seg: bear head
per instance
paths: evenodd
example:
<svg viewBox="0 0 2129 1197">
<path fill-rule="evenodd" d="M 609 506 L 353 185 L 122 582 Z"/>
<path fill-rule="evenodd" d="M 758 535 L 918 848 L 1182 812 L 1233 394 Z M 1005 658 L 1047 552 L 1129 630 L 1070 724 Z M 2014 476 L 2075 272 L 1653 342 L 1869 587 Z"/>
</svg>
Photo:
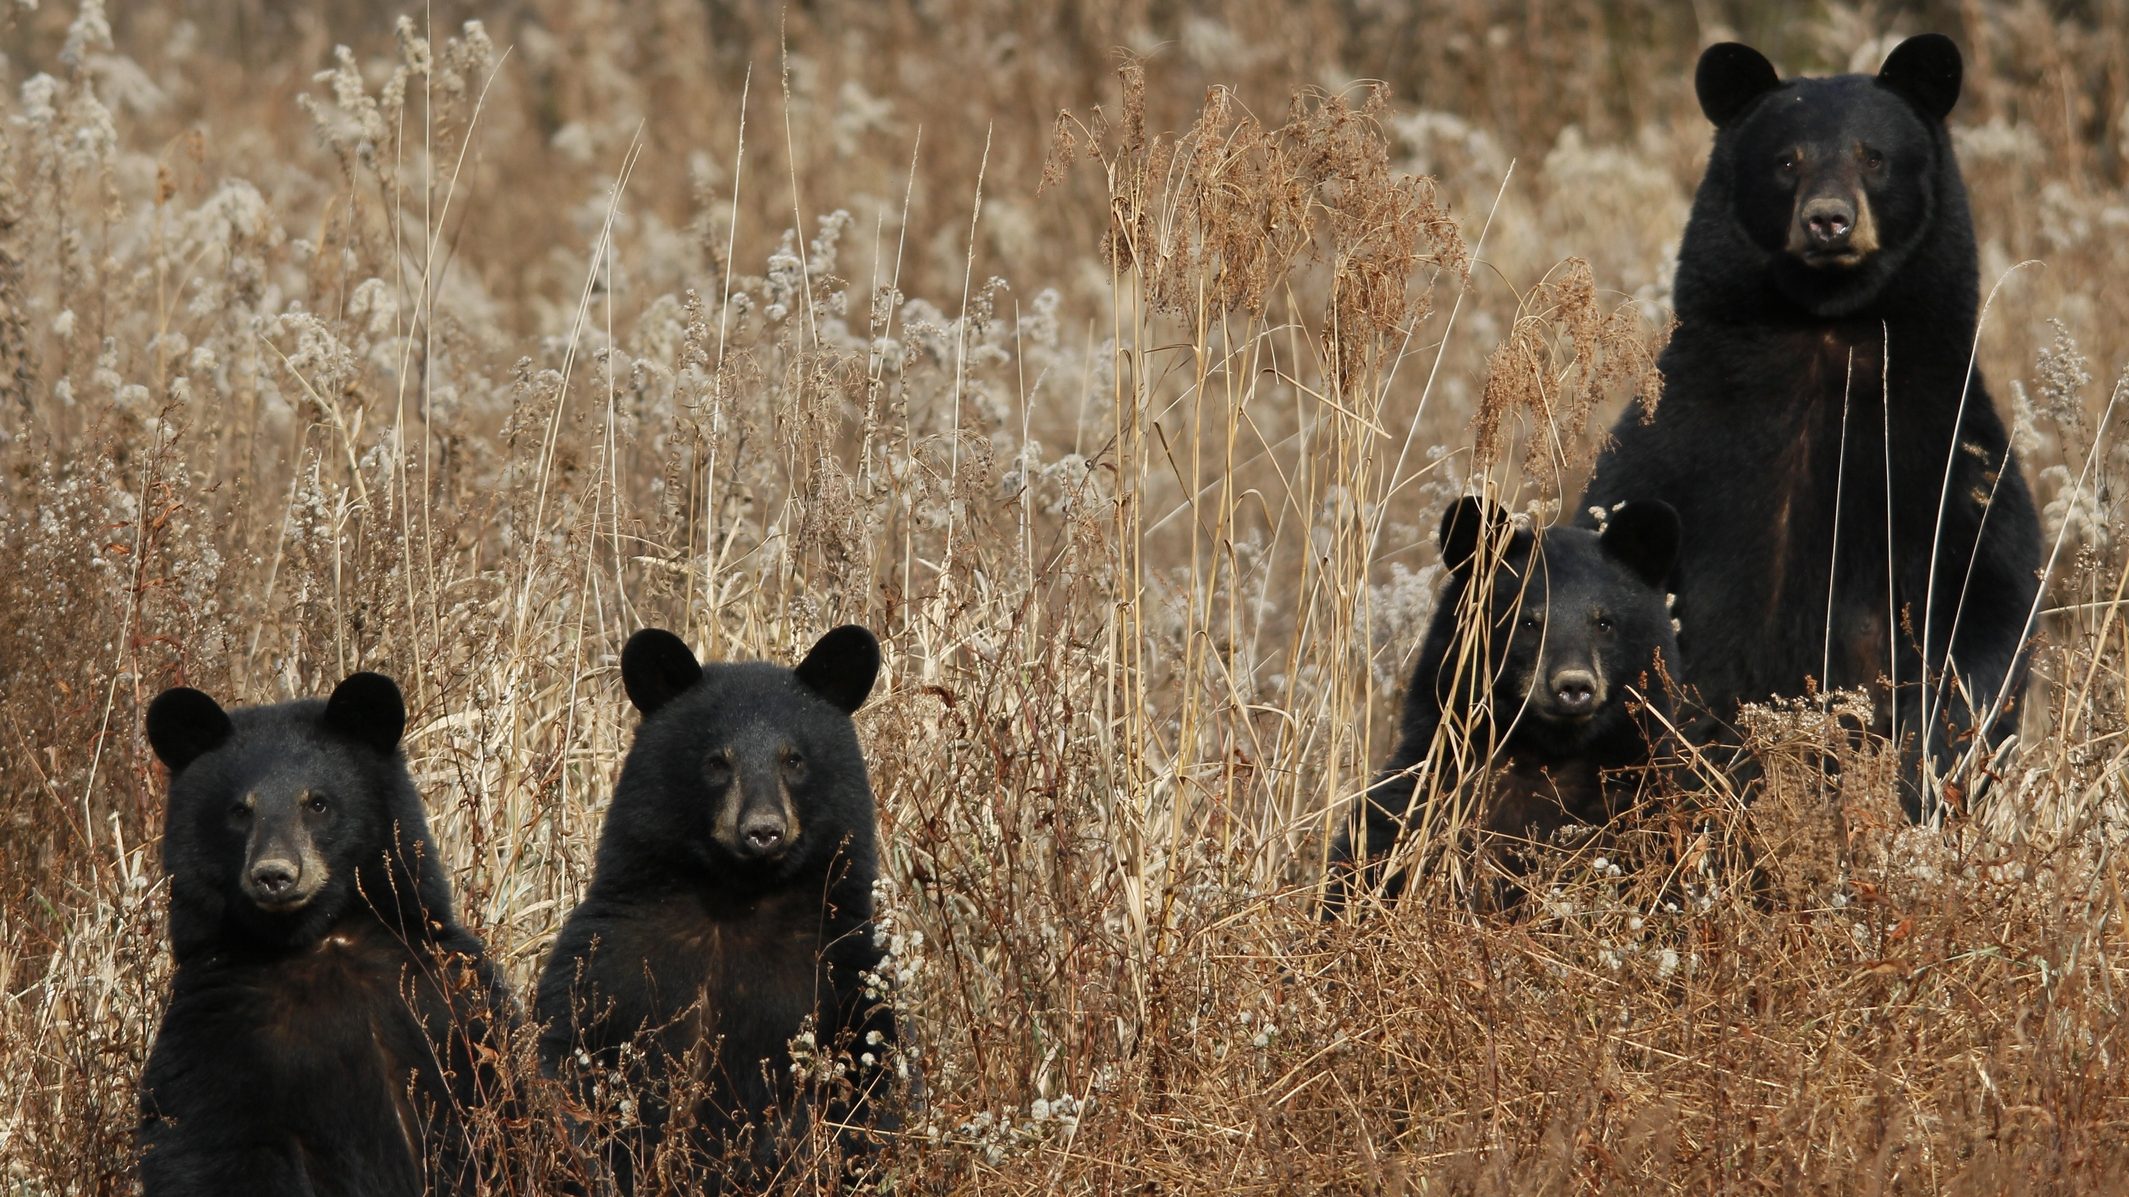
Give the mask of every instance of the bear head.
<svg viewBox="0 0 2129 1197">
<path fill-rule="evenodd" d="M 1823 319 L 1852 315 L 1868 306 L 1929 237 L 1943 205 L 1964 202 L 1951 149 L 1944 121 L 1959 97 L 1963 69 L 1959 49 L 1943 35 L 1927 34 L 1906 39 L 1889 54 L 1878 74 L 1780 80 L 1768 58 L 1746 45 L 1725 42 L 1708 48 L 1699 60 L 1695 82 L 1702 110 L 1718 131 L 1704 187 L 1717 189 L 1742 240 L 1761 256 L 1770 282 L 1791 301 Z"/>
<path fill-rule="evenodd" d="M 823 635 L 794 669 L 765 662 L 700 664 L 679 637 L 655 627 L 634 634 L 623 649 L 621 667 L 625 689 L 643 717 L 618 784 L 600 865 L 659 861 L 703 884 L 739 883 L 743 888 L 820 872 L 837 858 L 872 868 L 876 818 L 867 770 L 852 718 L 872 689 L 881 660 L 877 640 L 863 627 L 844 625 Z"/>
<path fill-rule="evenodd" d="M 1486 500 L 1466 496 L 1449 506 L 1438 539 L 1452 580 L 1442 599 L 1444 616 L 1459 619 L 1462 651 L 1488 663 L 1483 672 L 1461 666 L 1454 646 L 1441 669 L 1442 708 L 1485 709 L 1496 727 L 1510 728 L 1506 743 L 1548 759 L 1578 757 L 1592 744 L 1625 734 L 1638 735 L 1630 713 L 1630 689 L 1646 701 L 1662 701 L 1661 668 L 1675 668 L 1679 656 L 1664 587 L 1678 555 L 1679 521 L 1674 509 L 1659 501 L 1627 502 L 1611 512 L 1602 531 L 1564 526 L 1539 531 L 1517 526 L 1506 512 Z M 1464 700 L 1456 700 L 1457 678 L 1467 679 Z"/>
<path fill-rule="evenodd" d="M 210 944 L 289 948 L 315 942 L 355 908 L 375 912 L 395 927 L 419 929 L 428 916 L 449 919 L 447 883 L 428 837 L 426 819 L 398 746 L 407 718 L 399 689 L 390 678 L 362 671 L 345 679 L 328 698 L 225 710 L 207 694 L 184 686 L 163 691 L 149 706 L 145 724 L 152 748 L 172 773 L 163 857 L 172 888 L 172 933 L 181 961 L 193 947 Z"/>
</svg>

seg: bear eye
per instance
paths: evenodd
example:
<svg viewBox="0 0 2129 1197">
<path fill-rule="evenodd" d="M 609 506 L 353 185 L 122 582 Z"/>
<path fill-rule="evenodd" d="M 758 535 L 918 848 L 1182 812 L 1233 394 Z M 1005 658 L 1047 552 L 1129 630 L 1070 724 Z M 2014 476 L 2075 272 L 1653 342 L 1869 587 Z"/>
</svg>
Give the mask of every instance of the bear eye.
<svg viewBox="0 0 2129 1197">
<path fill-rule="evenodd" d="M 1595 620 L 1595 627 L 1601 632 L 1610 632 L 1614 630 L 1615 626 L 1614 620 L 1609 615 L 1598 615 Z"/>
<path fill-rule="evenodd" d="M 324 795 L 313 793 L 308 795 L 304 803 L 306 809 L 315 814 L 322 814 L 330 808 L 330 803 Z"/>
<path fill-rule="evenodd" d="M 705 759 L 703 770 L 706 781 L 713 786 L 720 786 L 731 780 L 732 768 L 729 759 L 722 755 L 714 755 Z"/>
<path fill-rule="evenodd" d="M 789 780 L 797 780 L 804 777 L 806 770 L 806 763 L 802 755 L 794 750 L 788 750 L 782 755 L 781 766 L 784 776 Z"/>
<path fill-rule="evenodd" d="M 237 802 L 230 807 L 229 814 L 231 820 L 237 822 L 248 821 L 253 813 L 251 806 L 242 802 Z"/>
<path fill-rule="evenodd" d="M 1785 152 L 1779 158 L 1776 165 L 1777 173 L 1784 179 L 1792 178 L 1796 174 L 1798 167 L 1797 155 L 1792 152 Z"/>
<path fill-rule="evenodd" d="M 1518 620 L 1518 627 L 1524 630 L 1536 630 L 1541 627 L 1541 620 L 1537 615 L 1525 613 Z"/>
</svg>

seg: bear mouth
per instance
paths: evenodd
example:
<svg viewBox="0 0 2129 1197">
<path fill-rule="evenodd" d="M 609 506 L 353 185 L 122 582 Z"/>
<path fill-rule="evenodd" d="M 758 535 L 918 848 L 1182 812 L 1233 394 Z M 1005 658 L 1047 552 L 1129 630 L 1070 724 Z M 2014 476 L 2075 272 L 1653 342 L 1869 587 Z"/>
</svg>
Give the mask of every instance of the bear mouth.
<svg viewBox="0 0 2129 1197">
<path fill-rule="evenodd" d="M 1832 272 L 1846 271 L 1861 265 L 1869 255 L 1853 247 L 1844 247 L 1839 249 L 1809 250 L 1800 253 L 1796 256 L 1806 266 L 1817 271 Z"/>
<path fill-rule="evenodd" d="M 285 914 L 299 911 L 308 906 L 317 896 L 317 888 L 307 888 L 300 891 L 274 895 L 248 884 L 244 888 L 246 896 L 258 910 L 271 914 Z"/>
<path fill-rule="evenodd" d="M 1537 714 L 1551 723 L 1566 727 L 1583 727 L 1593 722 L 1597 712 L 1596 708 L 1574 711 L 1562 711 L 1547 705 L 1540 705 L 1534 708 Z"/>
</svg>

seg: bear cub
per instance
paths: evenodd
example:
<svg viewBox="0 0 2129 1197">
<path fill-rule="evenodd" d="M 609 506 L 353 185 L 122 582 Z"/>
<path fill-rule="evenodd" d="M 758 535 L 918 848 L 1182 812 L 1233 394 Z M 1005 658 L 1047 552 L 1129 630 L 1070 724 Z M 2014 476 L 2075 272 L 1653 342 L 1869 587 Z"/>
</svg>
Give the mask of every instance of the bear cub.
<svg viewBox="0 0 2129 1197">
<path fill-rule="evenodd" d="M 863 627 L 843 626 L 824 634 L 795 669 L 765 662 L 700 664 L 680 638 L 660 629 L 640 630 L 624 647 L 620 666 L 627 694 L 642 716 L 603 827 L 590 890 L 568 919 L 539 980 L 542 1062 L 614 1129 L 598 1146 L 623 1193 L 677 1184 L 706 1191 L 759 1187 L 789 1164 L 786 1149 L 814 1113 L 852 1128 L 841 1138 L 846 1161 L 862 1159 L 871 1137 L 859 1128 L 891 1129 L 891 1117 L 877 1108 L 890 1082 L 885 1062 L 896 1032 L 891 1008 L 867 979 L 884 961 L 872 924 L 877 861 L 874 799 L 852 716 L 872 690 L 880 660 L 878 642 Z M 815 1043 L 841 1060 L 850 1088 L 831 1084 L 814 1112 L 795 1079 L 789 1044 L 810 1020 Z"/>
<path fill-rule="evenodd" d="M 1902 745 L 1903 799 L 1912 818 L 1958 803 L 2015 725 L 2043 555 L 2036 508 L 2004 427 L 1973 364 L 1978 313 L 1976 248 L 1967 199 L 1946 121 L 1962 88 L 1962 57 L 1950 39 L 1928 33 L 1899 43 L 1876 74 L 1782 80 L 1761 53 L 1733 42 L 1712 46 L 1701 56 L 1694 83 L 1715 141 L 1679 250 L 1673 296 L 1678 325 L 1659 360 L 1664 398 L 1650 419 L 1632 410 L 1617 423 L 1577 509 L 1641 497 L 1670 503 L 1682 525 L 1675 608 L 1694 685 L 1717 720 L 1735 720 L 1739 704 L 1836 689 L 1865 689 L 1877 696 L 1877 733 Z"/>
<path fill-rule="evenodd" d="M 1342 907 L 1356 867 L 1366 888 L 1381 886 L 1380 861 L 1402 835 L 1445 826 L 1453 815 L 1502 843 L 1542 841 L 1566 824 L 1603 824 L 1629 807 L 1670 711 L 1668 673 L 1679 659 L 1663 585 L 1679 544 L 1677 515 L 1661 501 L 1628 502 L 1610 512 L 1602 532 L 1567 526 L 1533 531 L 1487 500 L 1466 497 L 1449 506 L 1438 537 L 1449 576 L 1410 676 L 1396 749 L 1334 839 L 1331 909 Z M 1396 894 L 1403 880 L 1390 878 L 1385 893 Z"/>
<path fill-rule="evenodd" d="M 172 773 L 162 861 L 170 886 L 170 933 L 175 964 L 169 1003 L 151 1049 L 143 1080 L 140 1173 L 146 1197 L 246 1193 L 405 1195 L 474 1192 L 478 1163 L 463 1116 L 490 1102 L 511 1016 L 504 986 L 476 938 L 455 921 L 449 886 L 399 745 L 406 711 L 394 681 L 366 671 L 346 678 L 328 698 L 226 710 L 198 689 L 167 689 L 149 705 L 146 722 L 150 744 Z"/>
</svg>

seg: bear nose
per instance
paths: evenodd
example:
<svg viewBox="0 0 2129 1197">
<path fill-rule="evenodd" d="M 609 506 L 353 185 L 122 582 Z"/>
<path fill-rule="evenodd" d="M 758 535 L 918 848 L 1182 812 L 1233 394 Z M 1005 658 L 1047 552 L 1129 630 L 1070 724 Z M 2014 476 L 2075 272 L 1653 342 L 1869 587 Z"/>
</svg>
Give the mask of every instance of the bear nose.
<svg viewBox="0 0 2129 1197">
<path fill-rule="evenodd" d="M 1593 674 L 1584 670 L 1566 670 L 1555 674 L 1552 680 L 1552 687 L 1557 709 L 1563 713 L 1572 714 L 1582 714 L 1591 711 L 1596 704 L 1596 680 Z"/>
<path fill-rule="evenodd" d="M 287 895 L 298 879 L 298 870 L 292 862 L 281 860 L 267 860 L 255 864 L 250 872 L 250 881 L 255 891 L 267 897 L 276 899 Z"/>
<path fill-rule="evenodd" d="M 1838 247 L 1846 243 L 1854 227 L 1855 213 L 1853 206 L 1843 200 L 1822 198 L 1810 201 L 1804 207 L 1802 214 L 1809 238 L 1815 247 L 1824 248 Z"/>
<path fill-rule="evenodd" d="M 740 828 L 740 840 L 746 851 L 755 856 L 765 858 L 773 856 L 782 850 L 787 840 L 787 829 L 782 819 L 772 812 L 763 812 L 747 816 Z"/>
</svg>

